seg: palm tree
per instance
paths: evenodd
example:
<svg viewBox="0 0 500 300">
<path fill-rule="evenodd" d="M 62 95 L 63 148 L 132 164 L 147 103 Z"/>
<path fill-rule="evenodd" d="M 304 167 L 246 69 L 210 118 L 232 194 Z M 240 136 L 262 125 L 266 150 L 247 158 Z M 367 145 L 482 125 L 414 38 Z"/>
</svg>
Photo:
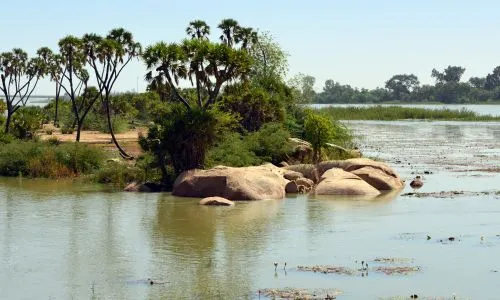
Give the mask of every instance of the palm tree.
<svg viewBox="0 0 500 300">
<path fill-rule="evenodd" d="M 190 22 L 188 27 L 186 29 L 186 33 L 191 36 L 192 39 L 207 39 L 209 34 L 210 34 L 210 28 L 206 23 L 205 21 L 199 20 L 195 20 L 191 22 Z"/>
<path fill-rule="evenodd" d="M 258 36 L 257 32 L 252 29 L 254 28 L 248 27 L 239 27 L 235 30 L 234 35 L 234 40 L 236 44 L 241 43 L 241 48 L 244 49 L 249 49 L 250 47 L 258 42 Z"/>
<path fill-rule="evenodd" d="M 9 52 L 0 53 L 0 90 L 4 95 L 7 106 L 7 117 L 5 125 L 5 132 L 9 132 L 12 115 L 22 106 L 25 106 L 29 98 L 33 92 L 40 78 L 43 77 L 46 72 L 46 67 L 42 58 L 36 57 L 28 60 L 28 56 L 26 52 L 18 48 L 16 48 Z"/>
<path fill-rule="evenodd" d="M 108 35 L 104 38 L 98 36 L 93 34 L 88 34 L 83 37 L 85 54 L 86 54 L 87 62 L 93 70 L 96 78 L 106 112 L 108 126 L 113 142 L 119 151 L 120 155 L 127 159 L 133 159 L 133 157 L 127 154 L 123 148 L 119 144 L 114 134 L 111 120 L 110 97 L 114 84 L 126 65 L 134 58 L 138 57 L 141 53 L 141 43 L 135 42 L 131 33 L 122 28 L 118 28 L 110 31 Z"/>
<path fill-rule="evenodd" d="M 236 20 L 232 19 L 223 19 L 219 25 L 218 24 L 218 28 L 222 30 L 222 34 L 220 37 L 221 41 L 230 47 L 233 45 L 235 30 L 236 32 L 239 27 L 238 23 Z"/>
<path fill-rule="evenodd" d="M 55 82 L 56 86 L 55 93 L 55 105 L 54 122 L 54 126 L 58 126 L 58 109 L 60 94 L 62 87 L 60 83 L 64 74 L 63 73 L 64 69 L 62 68 L 63 60 L 62 56 L 58 54 L 54 54 L 51 49 L 47 47 L 43 47 L 38 49 L 37 53 L 39 57 L 43 60 L 47 67 L 47 72 L 50 77 L 51 81 Z"/>
</svg>

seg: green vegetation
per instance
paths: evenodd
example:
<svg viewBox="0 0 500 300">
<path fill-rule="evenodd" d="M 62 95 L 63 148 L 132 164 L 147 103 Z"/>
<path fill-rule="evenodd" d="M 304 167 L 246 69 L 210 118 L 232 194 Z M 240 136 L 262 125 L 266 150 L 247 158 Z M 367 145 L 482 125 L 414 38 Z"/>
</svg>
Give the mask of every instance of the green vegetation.
<svg viewBox="0 0 500 300">
<path fill-rule="evenodd" d="M 53 178 L 72 177 L 93 172 L 101 167 L 105 156 L 104 152 L 97 148 L 77 143 L 60 144 L 52 142 L 42 142 L 15 140 L 11 142 L 3 145 L 0 149 L 0 175 L 5 176 L 16 176 L 39 177 Z"/>
<path fill-rule="evenodd" d="M 464 109 L 459 110 L 445 109 L 430 109 L 395 106 L 386 106 L 376 105 L 378 106 L 366 107 L 331 107 L 319 109 L 319 112 L 337 120 L 382 120 L 386 121 L 412 119 L 419 120 L 446 120 L 469 121 L 500 121 L 500 117 L 496 117 L 488 115 L 480 115 L 474 112 Z"/>
<path fill-rule="evenodd" d="M 500 103 L 500 66 L 495 67 L 492 72 L 483 77 L 472 77 L 466 82 L 461 81 L 465 68 L 458 66 L 449 66 L 442 71 L 432 70 L 431 75 L 436 81 L 435 85 L 421 85 L 416 75 L 412 74 L 396 74 L 386 81 L 383 88 L 379 87 L 371 90 L 354 88 L 349 85 L 344 85 L 330 79 L 326 81 L 321 92 L 315 93 L 312 87 L 315 81 L 315 77 L 300 74 L 291 81 L 302 94 L 305 103 L 385 103 L 389 102 L 408 103 L 491 103 Z"/>
<path fill-rule="evenodd" d="M 211 167 L 216 165 L 241 166 L 256 165 L 268 162 L 275 164 L 294 158 L 299 142 L 302 152 L 310 141 L 314 150 L 314 161 L 339 157 L 338 153 L 329 148 L 328 143 L 348 147 L 352 147 L 352 137 L 348 130 L 335 121 L 314 111 L 307 111 L 299 104 L 310 102 L 314 97 L 314 78 L 306 75 L 296 76 L 288 85 L 285 81 L 287 66 L 287 55 L 268 33 L 259 33 L 252 28 L 241 26 L 235 19 L 224 19 L 216 26 L 220 32 L 219 39 L 210 39 L 211 28 L 202 20 L 191 21 L 186 30 L 187 38 L 177 42 L 159 42 L 142 49 L 129 32 L 121 28 L 113 29 L 105 36 L 86 34 L 80 37 L 69 35 L 59 40 L 57 53 L 46 47 L 39 48 L 32 60 L 20 48 L 0 55 L 0 74 L 3 82 L 10 78 L 23 79 L 26 84 L 11 96 L 4 84 L 3 91 L 7 102 L 0 102 L 0 112 L 7 111 L 4 133 L 0 134 L 0 175 L 59 178 L 89 174 L 91 180 L 121 187 L 132 181 L 145 182 L 159 182 L 168 189 L 179 173 L 190 169 Z M 136 127 L 147 128 L 147 133 L 138 139 L 143 153 L 132 162 L 114 161 L 104 163 L 106 157 L 102 149 L 79 144 L 82 130 L 93 130 L 109 133 L 120 155 L 126 159 L 133 159 L 119 144 L 114 134 Z M 114 84 L 125 67 L 135 58 L 142 59 L 148 70 L 144 77 L 148 83 L 147 93 L 113 93 Z M 42 76 L 47 76 L 55 85 L 55 98 L 42 108 L 25 106 L 35 85 Z M 63 143 L 58 135 L 59 129 L 62 134 L 76 133 L 76 143 Z M 41 142 L 37 134 L 45 134 L 46 142 Z M 292 138 L 306 139 L 298 142 Z M 309 156 L 306 162 L 314 162 Z"/>
</svg>

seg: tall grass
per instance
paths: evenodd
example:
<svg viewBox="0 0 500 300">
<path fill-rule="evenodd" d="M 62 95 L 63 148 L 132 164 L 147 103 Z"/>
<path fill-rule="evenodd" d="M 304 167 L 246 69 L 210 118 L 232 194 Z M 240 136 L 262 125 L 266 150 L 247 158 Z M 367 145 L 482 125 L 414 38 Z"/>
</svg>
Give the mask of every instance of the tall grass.
<svg viewBox="0 0 500 300">
<path fill-rule="evenodd" d="M 386 121 L 412 119 L 427 120 L 446 120 L 469 121 L 500 121 L 500 117 L 497 117 L 489 115 L 480 115 L 472 111 L 465 109 L 458 110 L 448 109 L 431 109 L 396 106 L 382 106 L 365 107 L 330 107 L 319 109 L 319 112 L 323 113 L 337 120 L 381 120 Z"/>
</svg>

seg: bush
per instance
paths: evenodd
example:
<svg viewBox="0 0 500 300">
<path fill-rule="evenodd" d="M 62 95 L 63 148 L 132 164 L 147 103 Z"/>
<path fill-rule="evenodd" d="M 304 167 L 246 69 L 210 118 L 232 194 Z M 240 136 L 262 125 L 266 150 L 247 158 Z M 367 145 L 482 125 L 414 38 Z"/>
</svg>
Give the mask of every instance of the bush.
<svg viewBox="0 0 500 300">
<path fill-rule="evenodd" d="M 144 172 L 140 168 L 136 167 L 129 166 L 121 163 L 111 162 L 101 169 L 100 169 L 92 176 L 93 180 L 99 183 L 106 184 L 110 184 L 116 187 L 122 188 L 131 182 L 136 181 L 140 182 L 145 180 L 145 176 Z"/>
<path fill-rule="evenodd" d="M 247 145 L 252 152 L 263 161 L 270 162 L 274 164 L 278 164 L 282 161 L 286 160 L 287 155 L 292 151 L 292 144 L 289 142 L 290 134 L 281 123 L 267 123 L 258 131 L 247 136 Z"/>
<path fill-rule="evenodd" d="M 65 126 L 61 127 L 61 133 L 64 134 L 73 134 L 74 129 L 71 127 L 64 125 Z"/>
<path fill-rule="evenodd" d="M 16 137 L 21 139 L 30 138 L 35 135 L 36 130 L 40 129 L 45 118 L 41 108 L 33 106 L 25 106 L 27 107 L 22 107 L 14 114 L 12 118 L 12 122 L 11 133 Z"/>
<path fill-rule="evenodd" d="M 173 105 L 171 111 L 158 119 L 156 123 L 150 126 L 147 137 L 140 138 L 140 144 L 143 150 L 149 151 L 155 155 L 155 159 L 160 169 L 171 163 L 177 175 L 186 170 L 204 167 L 206 153 L 223 130 L 228 128 L 229 124 L 233 124 L 234 120 L 231 116 L 214 109 L 206 110 L 197 107 L 187 110 L 182 105 Z M 166 173 L 163 168 L 162 174 Z"/>
<path fill-rule="evenodd" d="M 52 135 L 53 133 L 53 129 L 46 129 L 45 132 L 47 135 Z"/>
<path fill-rule="evenodd" d="M 228 134 L 214 147 L 208 152 L 207 159 L 207 167 L 212 167 L 218 165 L 223 165 L 236 167 L 240 167 L 252 165 L 259 165 L 265 162 L 270 162 L 276 164 L 287 159 L 287 155 L 292 151 L 292 146 L 289 141 L 290 134 L 280 123 L 267 123 L 259 131 L 243 136 L 237 133 L 232 133 Z"/>
<path fill-rule="evenodd" d="M 234 167 L 239 167 L 262 164 L 262 160 L 249 148 L 245 139 L 238 133 L 229 133 L 219 142 L 217 146 L 209 150 L 207 154 L 206 163 L 206 167 L 213 167 L 218 165 L 222 165 Z"/>
<path fill-rule="evenodd" d="M 93 171 L 100 167 L 105 157 L 103 150 L 78 143 L 72 143 L 57 145 L 47 142 L 21 141 L 14 141 L 0 148 L 0 175 L 7 176 L 12 176 L 25 175 L 31 177 L 43 177 L 54 178 L 75 176 Z"/>
</svg>

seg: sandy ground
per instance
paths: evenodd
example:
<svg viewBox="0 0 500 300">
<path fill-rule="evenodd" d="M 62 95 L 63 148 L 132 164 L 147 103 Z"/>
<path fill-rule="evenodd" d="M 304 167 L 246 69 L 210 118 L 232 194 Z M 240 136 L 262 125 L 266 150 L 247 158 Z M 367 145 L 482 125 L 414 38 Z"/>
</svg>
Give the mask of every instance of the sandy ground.
<svg viewBox="0 0 500 300">
<path fill-rule="evenodd" d="M 138 137 L 140 133 L 147 134 L 147 128 L 137 128 L 123 133 L 115 134 L 116 137 L 119 143 L 127 152 L 129 154 L 136 157 L 142 153 L 142 152 L 138 143 Z M 112 141 L 110 134 L 96 131 L 81 131 L 80 142 L 100 146 L 107 150 L 114 151 L 116 148 Z M 55 128 L 50 125 L 45 125 L 43 129 L 38 132 L 39 137 L 43 140 L 45 140 L 56 137 L 61 141 L 76 141 L 76 131 L 72 134 L 62 134 L 59 128 Z M 46 131 L 50 127 L 53 131 L 51 135 L 47 134 Z"/>
</svg>

